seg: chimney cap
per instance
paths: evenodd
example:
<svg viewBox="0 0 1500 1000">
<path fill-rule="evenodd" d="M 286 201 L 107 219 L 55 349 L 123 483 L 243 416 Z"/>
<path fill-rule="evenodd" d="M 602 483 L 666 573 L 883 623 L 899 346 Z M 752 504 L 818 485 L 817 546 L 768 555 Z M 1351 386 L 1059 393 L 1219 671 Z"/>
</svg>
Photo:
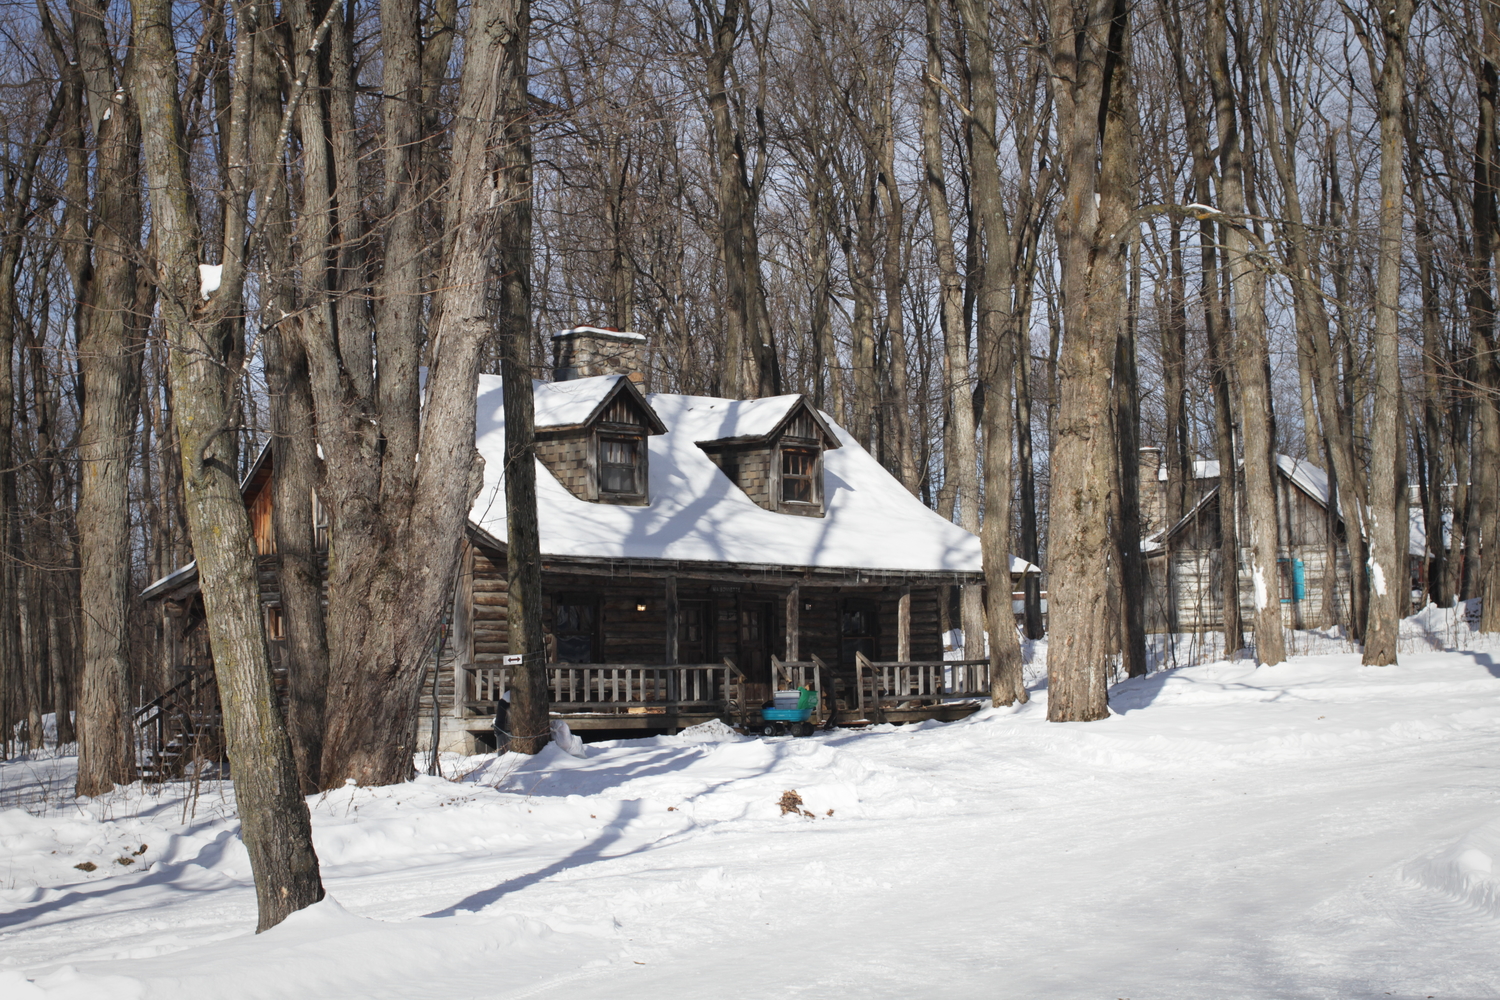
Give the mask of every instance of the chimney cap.
<svg viewBox="0 0 1500 1000">
<path fill-rule="evenodd" d="M 647 338 L 642 334 L 605 327 L 600 327 L 588 325 L 581 325 L 568 329 L 553 334 L 553 340 L 584 335 L 629 342 L 644 342 Z"/>
</svg>

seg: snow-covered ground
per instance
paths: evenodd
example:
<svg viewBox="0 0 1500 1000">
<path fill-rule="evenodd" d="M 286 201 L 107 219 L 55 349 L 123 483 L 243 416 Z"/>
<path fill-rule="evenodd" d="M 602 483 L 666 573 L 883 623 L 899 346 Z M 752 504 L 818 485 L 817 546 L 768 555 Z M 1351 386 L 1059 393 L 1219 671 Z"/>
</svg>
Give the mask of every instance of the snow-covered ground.
<svg viewBox="0 0 1500 1000">
<path fill-rule="evenodd" d="M 1066 726 L 1046 723 L 1044 688 L 1021 710 L 987 710 L 963 722 L 761 741 L 714 732 L 590 745 L 583 760 L 552 749 L 535 758 L 448 759 L 449 779 L 422 778 L 400 787 L 341 790 L 310 800 L 329 900 L 256 937 L 248 861 L 236 838 L 232 789 L 216 784 L 128 789 L 95 802 L 70 798 L 71 758 L 41 756 L 0 767 L 0 998 L 553 998 L 988 997 L 1218 1000 L 1222 998 L 1500 998 L 1500 650 L 1432 611 L 1412 623 L 1399 667 L 1362 668 L 1355 653 L 1306 654 L 1273 669 L 1230 661 L 1164 671 L 1114 687 L 1110 720 Z"/>
</svg>

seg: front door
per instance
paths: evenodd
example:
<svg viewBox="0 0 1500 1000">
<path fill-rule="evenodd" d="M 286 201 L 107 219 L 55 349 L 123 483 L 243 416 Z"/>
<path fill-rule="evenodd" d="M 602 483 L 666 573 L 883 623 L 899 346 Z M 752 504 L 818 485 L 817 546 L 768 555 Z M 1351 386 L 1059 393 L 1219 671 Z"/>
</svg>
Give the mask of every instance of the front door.
<svg viewBox="0 0 1500 1000">
<path fill-rule="evenodd" d="M 705 601 L 682 601 L 679 607 L 678 642 L 678 662 L 685 664 L 701 664 L 714 662 L 712 626 L 712 608 L 710 603 Z"/>
<path fill-rule="evenodd" d="M 739 641 L 739 656 L 737 664 L 746 676 L 746 704 L 756 707 L 771 697 L 772 684 L 771 666 L 774 620 L 772 603 L 767 601 L 742 600 L 740 604 Z"/>
</svg>

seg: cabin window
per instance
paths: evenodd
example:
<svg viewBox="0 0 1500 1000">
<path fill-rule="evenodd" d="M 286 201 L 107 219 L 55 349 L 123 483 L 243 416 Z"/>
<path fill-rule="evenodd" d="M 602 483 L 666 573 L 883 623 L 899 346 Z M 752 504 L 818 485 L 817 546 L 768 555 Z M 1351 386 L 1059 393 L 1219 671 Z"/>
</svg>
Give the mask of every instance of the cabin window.
<svg viewBox="0 0 1500 1000">
<path fill-rule="evenodd" d="M 600 437 L 599 444 L 599 485 L 601 494 L 639 496 L 645 494 L 644 441 L 637 437 Z"/>
<path fill-rule="evenodd" d="M 783 447 L 781 451 L 781 500 L 785 503 L 815 504 L 819 501 L 817 485 L 818 455 L 816 449 Z"/>
<path fill-rule="evenodd" d="M 273 517 L 273 492 L 268 484 L 257 494 L 250 507 L 250 515 L 253 540 L 257 555 L 264 556 L 277 554 Z"/>
<path fill-rule="evenodd" d="M 598 627 L 598 599 L 589 595 L 569 595 L 557 597 L 554 608 L 553 632 L 556 643 L 556 658 L 558 662 L 575 663 L 597 663 Z"/>
</svg>

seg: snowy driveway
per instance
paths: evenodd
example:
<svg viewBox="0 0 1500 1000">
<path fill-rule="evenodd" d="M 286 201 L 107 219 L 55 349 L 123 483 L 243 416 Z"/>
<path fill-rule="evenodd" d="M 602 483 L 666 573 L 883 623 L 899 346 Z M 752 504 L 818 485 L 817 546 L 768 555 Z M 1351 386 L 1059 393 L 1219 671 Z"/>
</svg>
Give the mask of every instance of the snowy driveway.
<svg viewBox="0 0 1500 1000">
<path fill-rule="evenodd" d="M 0 811 L 0 997 L 548 998 L 1003 997 L 1073 998 L 1398 997 L 1493 1000 L 1500 990 L 1500 666 L 1487 653 L 1406 655 L 1400 668 L 1364 669 L 1353 656 L 1320 656 L 1261 671 L 1240 663 L 1178 669 L 1115 688 L 1111 720 L 1066 726 L 1046 724 L 1041 697 L 1019 712 L 991 711 L 959 724 L 792 739 L 694 743 L 680 737 L 591 746 L 585 761 L 551 750 L 535 760 L 473 758 L 465 782 L 426 779 L 391 789 L 346 789 L 313 801 L 318 846 L 333 904 L 323 904 L 256 938 L 245 854 L 232 837 L 232 800 L 206 789 L 186 824 L 180 791 Z M 777 801 L 794 788 L 805 812 L 783 815 Z M 2 766 L 7 789 L 24 784 L 21 762 Z M 85 877 L 71 866 L 86 859 L 99 866 Z M 140 863 L 117 864 L 145 843 Z"/>
</svg>

